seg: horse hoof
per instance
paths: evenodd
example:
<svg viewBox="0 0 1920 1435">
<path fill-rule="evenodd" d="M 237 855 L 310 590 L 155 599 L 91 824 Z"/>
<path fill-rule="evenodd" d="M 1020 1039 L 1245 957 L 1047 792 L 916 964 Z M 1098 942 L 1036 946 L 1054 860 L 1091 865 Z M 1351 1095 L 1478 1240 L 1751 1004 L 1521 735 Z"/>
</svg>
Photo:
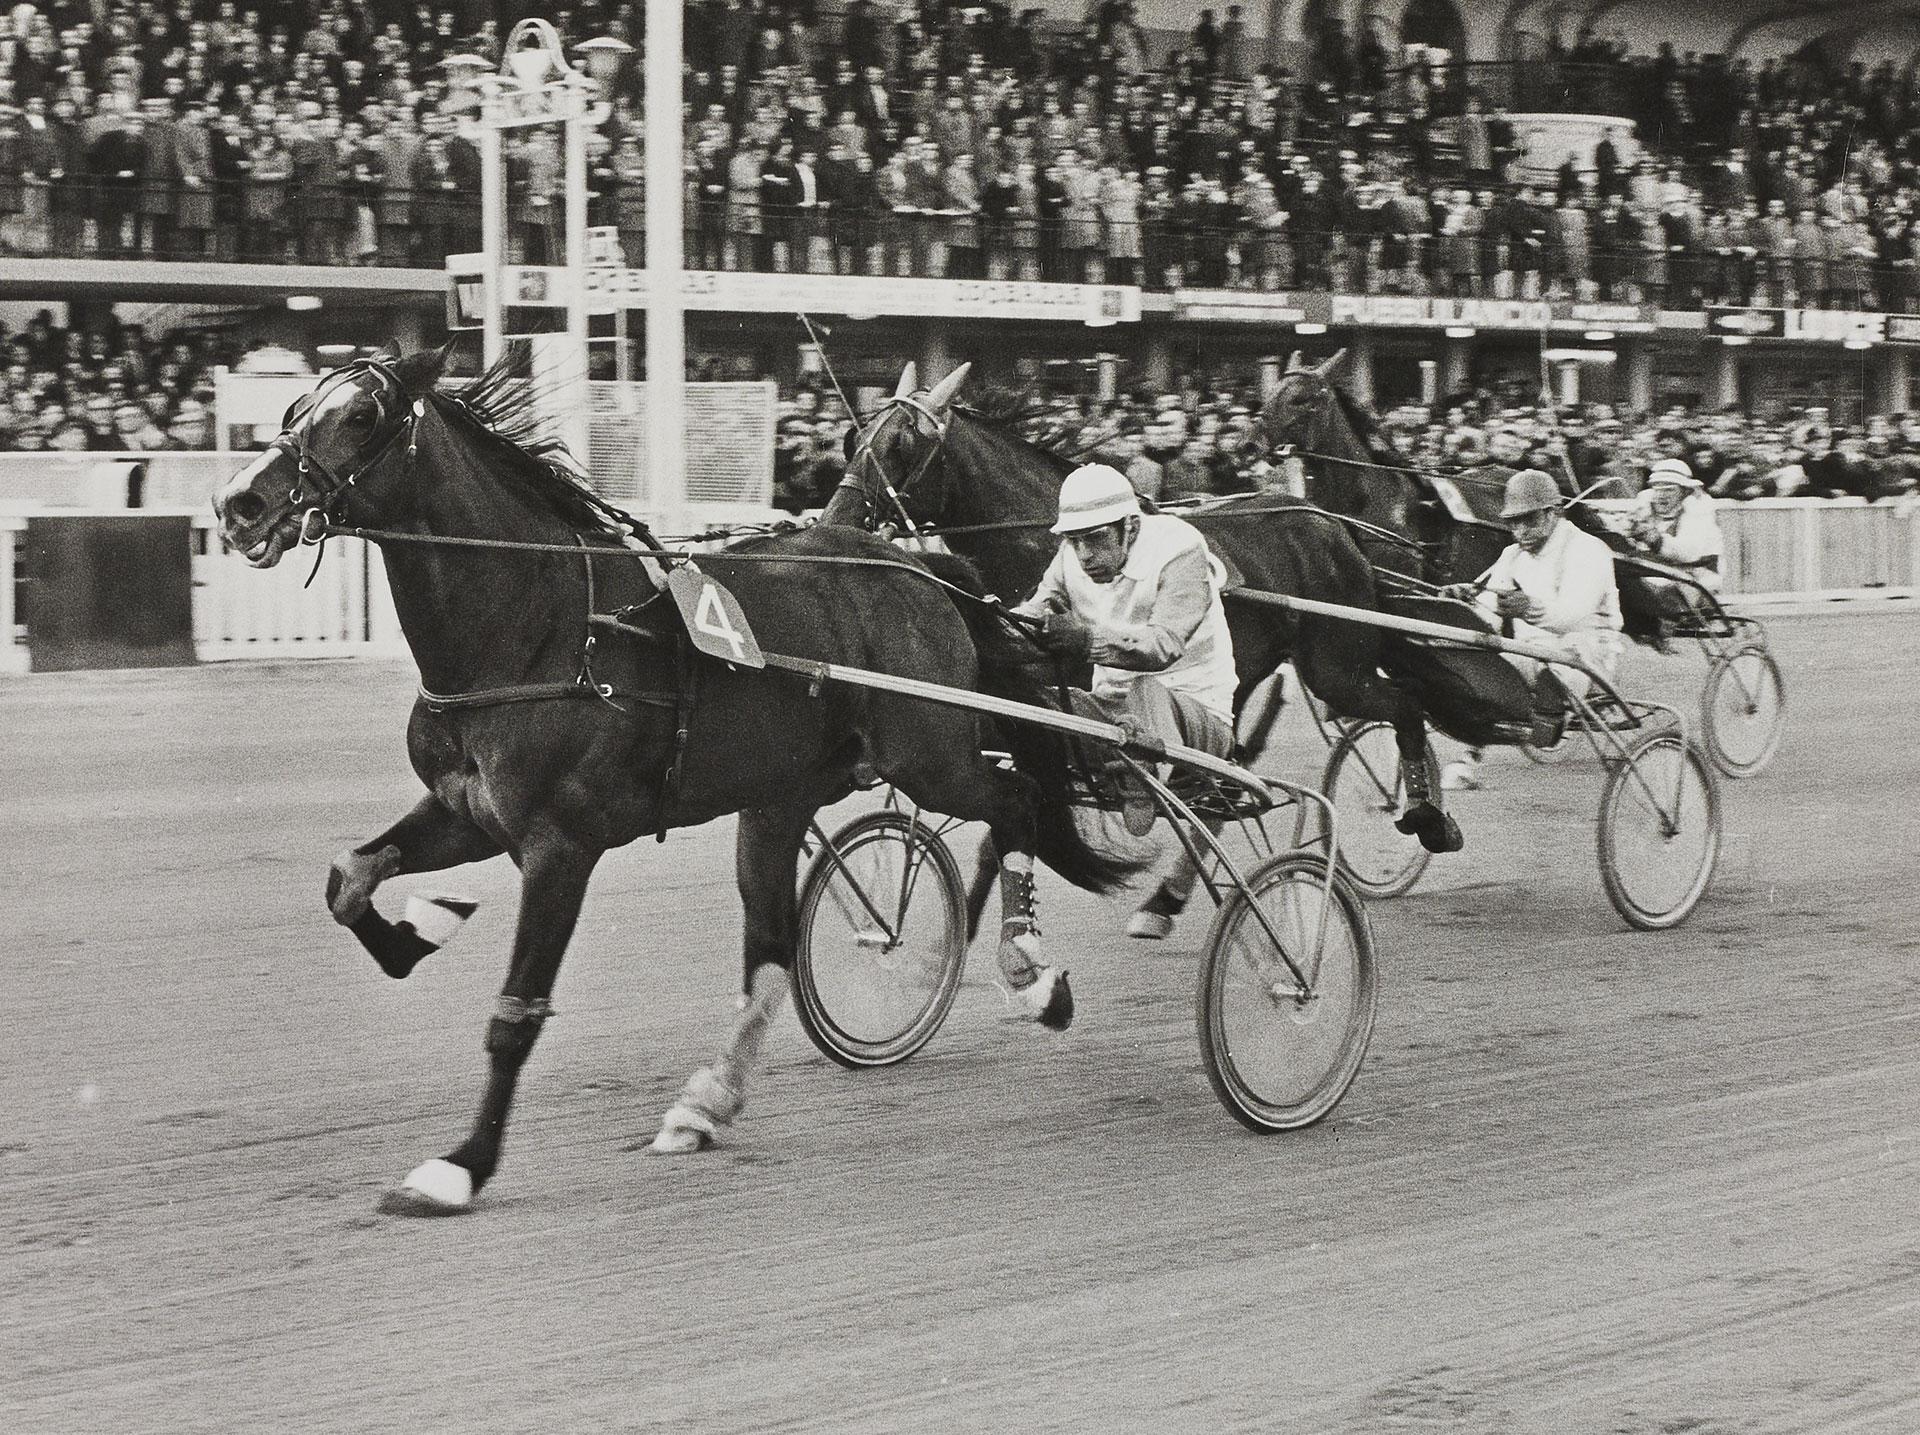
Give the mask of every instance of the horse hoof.
<svg viewBox="0 0 1920 1435">
<path fill-rule="evenodd" d="M 1172 934 L 1174 922 L 1171 916 L 1143 909 L 1135 912 L 1129 920 L 1126 931 L 1127 937 L 1145 940 L 1164 940 Z"/>
<path fill-rule="evenodd" d="M 1065 1031 L 1070 1026 L 1074 1015 L 1074 1002 L 1068 981 L 1068 973 L 1063 969 L 1047 966 L 1033 983 L 1019 992 L 1025 1015 L 1051 1031 Z"/>
<path fill-rule="evenodd" d="M 696 1154 L 708 1148 L 714 1142 L 711 1129 L 676 1121 L 670 1112 L 668 1122 L 664 1124 L 650 1145 L 650 1149 L 654 1154 L 669 1155 L 681 1155 Z"/>
<path fill-rule="evenodd" d="M 472 1175 L 466 1168 L 436 1157 L 416 1167 L 400 1186 L 383 1194 L 377 1208 L 381 1214 L 414 1217 L 438 1217 L 460 1214 L 470 1209 L 473 1195 Z"/>
<path fill-rule="evenodd" d="M 1430 824 L 1423 828 L 1420 834 L 1420 840 L 1423 847 L 1430 852 L 1440 854 L 1458 852 L 1464 848 L 1464 837 L 1458 825 L 1451 815 L 1442 812 L 1438 814 L 1440 821 L 1436 824 Z"/>
</svg>

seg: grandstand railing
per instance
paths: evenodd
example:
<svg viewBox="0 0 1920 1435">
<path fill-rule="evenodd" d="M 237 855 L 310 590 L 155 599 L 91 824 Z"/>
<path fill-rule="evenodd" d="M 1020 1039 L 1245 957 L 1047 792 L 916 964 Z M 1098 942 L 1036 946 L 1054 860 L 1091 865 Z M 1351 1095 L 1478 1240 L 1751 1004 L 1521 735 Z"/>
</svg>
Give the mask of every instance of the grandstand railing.
<svg viewBox="0 0 1920 1435">
<path fill-rule="evenodd" d="M 1103 214 L 1062 216 L 857 205 L 776 206 L 705 198 L 689 206 L 684 257 L 690 269 L 1137 283 L 1146 288 L 1261 287 L 1270 268 L 1281 288 L 1389 293 L 1415 281 L 1438 293 L 1463 261 L 1460 243 L 1406 218 L 1429 211 L 1422 195 L 1405 215 L 1388 208 L 1363 208 L 1359 227 L 1337 231 L 1245 222 L 1236 204 L 1176 199 L 1173 212 L 1116 222 Z M 448 255 L 478 248 L 478 202 L 391 189 L 371 198 L 353 191 L 301 190 L 254 214 L 240 197 L 208 217 L 209 228 L 184 231 L 177 225 L 178 192 L 101 191 L 82 181 L 41 224 L 20 231 L 22 256 L 138 258 L 158 261 L 357 265 L 439 270 Z M 1912 310 L 1917 289 L 1914 263 L 1840 251 L 1785 255 L 1742 252 L 1743 244 L 1669 246 L 1658 232 L 1621 247 L 1594 231 L 1572 253 L 1555 245 L 1543 210 L 1530 232 L 1466 236 L 1475 273 L 1536 270 L 1615 289 L 1628 283 L 1660 288 L 1665 308 L 1777 302 L 1790 287 L 1805 308 Z M 561 249 L 539 210 L 515 206 L 508 217 L 510 262 L 539 264 Z M 630 216 L 613 193 L 589 196 L 595 223 L 617 229 L 630 262 L 644 253 L 644 230 L 617 222 Z M 1456 153 L 1436 150 L 1427 185 L 1478 188 L 1487 177 L 1462 173 Z M 1500 75 L 1532 70 L 1502 65 Z"/>
<path fill-rule="evenodd" d="M 1388 93 L 1404 101 L 1423 91 L 1430 114 L 1455 115 L 1464 112 L 1469 95 L 1478 95 L 1489 108 L 1496 106 L 1512 113 L 1587 114 L 1624 117 L 1632 112 L 1637 82 L 1633 75 L 1614 65 L 1562 60 L 1547 56 L 1525 61 L 1450 61 L 1442 65 L 1422 64 L 1399 67 L 1388 74 Z"/>
</svg>

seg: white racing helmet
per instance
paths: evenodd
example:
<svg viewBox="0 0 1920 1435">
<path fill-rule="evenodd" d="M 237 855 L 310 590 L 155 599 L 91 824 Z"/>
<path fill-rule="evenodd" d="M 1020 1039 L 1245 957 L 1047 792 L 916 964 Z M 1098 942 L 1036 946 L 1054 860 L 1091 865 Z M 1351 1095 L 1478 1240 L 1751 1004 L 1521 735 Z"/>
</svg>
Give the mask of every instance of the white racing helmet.
<svg viewBox="0 0 1920 1435">
<path fill-rule="evenodd" d="M 1059 497 L 1058 520 L 1051 530 L 1057 536 L 1097 529 L 1142 512 L 1136 494 L 1126 476 L 1109 465 L 1092 462 L 1076 468 L 1065 479 Z"/>
<path fill-rule="evenodd" d="M 1703 486 L 1700 480 L 1694 476 L 1689 465 L 1682 460 L 1675 458 L 1664 458 L 1655 462 L 1650 468 L 1646 482 L 1647 486 L 1664 485 L 1674 486 L 1687 491 L 1701 490 Z"/>
</svg>

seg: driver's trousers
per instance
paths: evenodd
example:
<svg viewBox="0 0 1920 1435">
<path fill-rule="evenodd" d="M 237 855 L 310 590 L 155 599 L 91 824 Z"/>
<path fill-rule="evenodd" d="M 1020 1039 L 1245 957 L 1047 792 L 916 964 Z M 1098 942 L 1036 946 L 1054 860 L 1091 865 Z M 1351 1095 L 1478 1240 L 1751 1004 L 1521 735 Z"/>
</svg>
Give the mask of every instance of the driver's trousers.
<svg viewBox="0 0 1920 1435">
<path fill-rule="evenodd" d="M 1098 694 L 1079 689 L 1069 690 L 1074 711 L 1085 717 L 1126 725 L 1166 743 L 1177 743 L 1224 759 L 1230 755 L 1233 743 L 1232 726 L 1190 695 L 1169 688 L 1150 674 L 1125 683 L 1113 685 Z"/>
</svg>

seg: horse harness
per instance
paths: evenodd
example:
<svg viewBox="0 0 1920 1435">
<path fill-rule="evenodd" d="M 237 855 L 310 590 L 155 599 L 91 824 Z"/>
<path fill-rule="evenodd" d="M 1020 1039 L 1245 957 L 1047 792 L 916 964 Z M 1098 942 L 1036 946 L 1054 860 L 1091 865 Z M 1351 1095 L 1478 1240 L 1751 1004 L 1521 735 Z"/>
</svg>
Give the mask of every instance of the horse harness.
<svg viewBox="0 0 1920 1435">
<path fill-rule="evenodd" d="M 312 448 L 307 422 L 328 390 L 370 372 L 404 399 L 405 386 L 391 365 L 369 357 L 342 368 L 315 392 L 289 409 L 282 432 L 268 445 L 294 459 L 298 467 L 288 504 L 300 513 L 300 543 L 322 549 L 330 536 L 355 536 L 371 541 L 417 541 L 426 536 L 340 526 L 333 512 L 361 479 L 383 461 L 405 435 L 408 439 L 405 460 L 410 466 L 418 452 L 418 422 L 425 412 L 425 397 L 416 398 L 382 441 L 342 476 Z M 683 633 L 676 640 L 676 687 L 673 691 L 619 688 L 598 678 L 592 665 L 597 636 L 591 627 L 597 606 L 594 566 L 596 551 L 577 531 L 572 536 L 583 560 L 588 620 L 582 637 L 580 666 L 571 680 L 508 685 L 455 694 L 437 693 L 419 683 L 417 699 L 433 714 L 539 701 L 595 699 L 623 712 L 622 702 L 672 709 L 677 716 L 673 758 L 663 777 L 660 841 L 665 839 L 667 807 L 679 788 L 682 760 L 688 741 L 695 682 Z M 385 422 L 389 406 L 378 391 L 367 390 Z M 310 499 L 306 492 L 310 473 L 324 481 Z M 472 540 L 476 546 L 515 547 L 489 540 Z M 559 545 L 523 545 L 556 549 Z"/>
<path fill-rule="evenodd" d="M 864 456 L 910 537 L 919 539 L 923 533 L 906 508 L 902 495 L 925 474 L 944 449 L 951 420 L 921 401 L 917 394 L 894 395 L 881 405 L 881 416 L 896 408 L 908 409 L 931 425 L 937 441 L 916 467 L 897 488 L 872 451 L 871 439 L 860 447 L 855 459 Z M 868 485 L 852 474 L 851 467 L 837 487 L 858 490 L 869 512 L 877 506 Z"/>
</svg>

